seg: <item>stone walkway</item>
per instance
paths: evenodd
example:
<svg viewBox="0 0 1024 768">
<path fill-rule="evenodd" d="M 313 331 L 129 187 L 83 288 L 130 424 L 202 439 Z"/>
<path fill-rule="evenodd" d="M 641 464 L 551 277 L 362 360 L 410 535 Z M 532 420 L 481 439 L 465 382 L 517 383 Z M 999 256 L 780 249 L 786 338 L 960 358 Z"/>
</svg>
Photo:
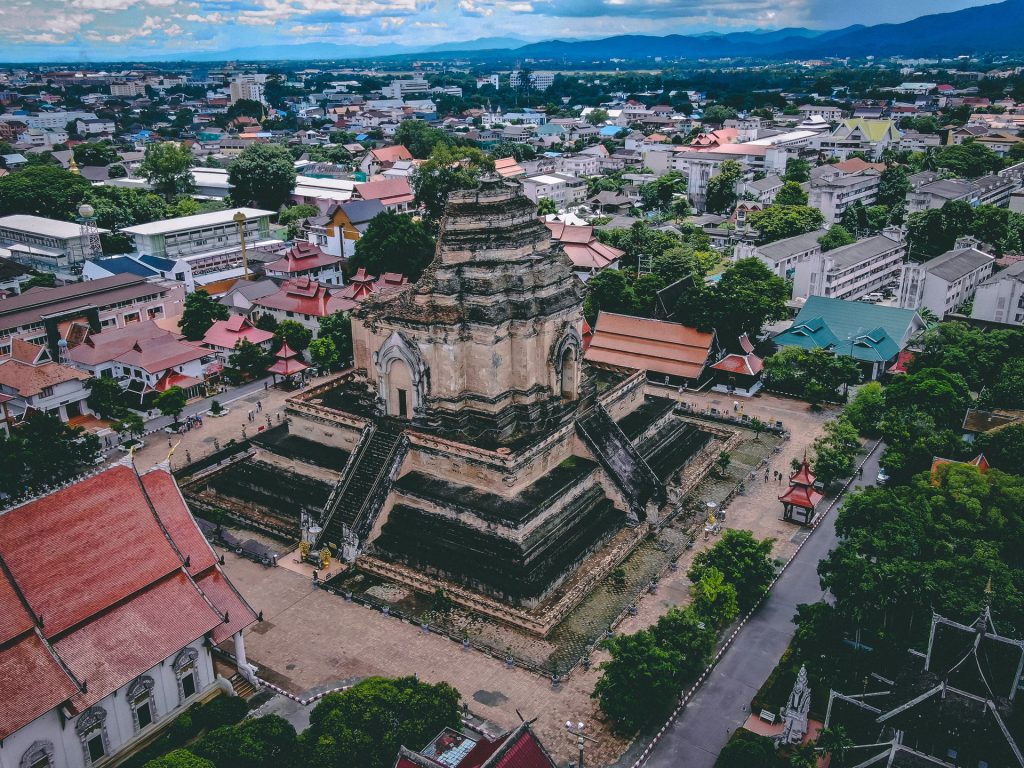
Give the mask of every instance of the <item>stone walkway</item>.
<svg viewBox="0 0 1024 768">
<path fill-rule="evenodd" d="M 589 697 L 599 675 L 596 667 L 605 655 L 598 654 L 589 673 L 579 671 L 555 689 L 549 680 L 518 668 L 507 670 L 502 660 L 476 651 L 463 651 L 460 646 L 441 636 L 423 633 L 420 628 L 313 588 L 307 577 L 283 568 L 268 569 L 228 553 L 226 569 L 237 587 L 266 620 L 247 632 L 247 653 L 268 680 L 300 695 L 326 684 L 373 675 L 398 676 L 416 674 L 427 682 L 447 681 L 457 688 L 472 711 L 494 723 L 498 729 L 513 728 L 523 718 L 538 718 L 535 727 L 543 742 L 561 762 L 575 757 L 575 740 L 564 729 L 565 720 L 585 721 L 597 743 L 587 745 L 589 765 L 610 765 L 625 748 L 625 742 L 612 736 L 599 720 L 595 702 Z M 774 483 L 764 484 L 760 477 L 727 508 L 727 526 L 753 530 L 758 537 L 775 537 L 775 554 L 782 558 L 794 550 L 803 530 L 780 520 L 779 487 Z M 791 458 L 801 457 L 832 413 L 812 411 L 799 401 L 763 396 L 744 403 L 744 412 L 766 421 L 782 420 L 792 436 L 768 468 L 788 472 Z M 687 601 L 689 583 L 685 576 L 691 558 L 705 543 L 701 542 L 681 561 L 679 570 L 663 579 L 656 594 L 642 599 L 637 616 L 628 618 L 618 631 L 632 632 L 651 624 L 670 607 Z M 732 409 L 732 400 L 725 395 L 686 393 L 684 399 L 694 408 Z"/>
</svg>

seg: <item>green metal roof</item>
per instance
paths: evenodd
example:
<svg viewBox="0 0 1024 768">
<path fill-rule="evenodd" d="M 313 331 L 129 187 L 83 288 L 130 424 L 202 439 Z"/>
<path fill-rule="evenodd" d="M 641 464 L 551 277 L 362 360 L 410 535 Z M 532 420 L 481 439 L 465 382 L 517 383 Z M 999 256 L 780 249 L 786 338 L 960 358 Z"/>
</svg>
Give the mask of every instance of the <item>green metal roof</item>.
<svg viewBox="0 0 1024 768">
<path fill-rule="evenodd" d="M 773 341 L 780 346 L 797 346 L 807 349 L 821 348 L 865 362 L 885 362 L 895 359 L 920 323 L 916 311 L 817 296 L 808 298 L 791 328 L 775 337 Z"/>
</svg>

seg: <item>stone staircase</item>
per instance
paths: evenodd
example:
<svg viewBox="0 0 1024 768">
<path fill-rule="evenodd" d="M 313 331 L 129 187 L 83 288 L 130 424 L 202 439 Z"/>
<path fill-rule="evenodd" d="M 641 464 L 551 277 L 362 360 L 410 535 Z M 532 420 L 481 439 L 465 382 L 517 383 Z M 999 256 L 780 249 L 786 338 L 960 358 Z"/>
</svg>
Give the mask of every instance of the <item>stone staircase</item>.
<svg viewBox="0 0 1024 768">
<path fill-rule="evenodd" d="M 607 412 L 599 403 L 585 413 L 576 422 L 577 431 L 612 478 L 630 505 L 630 514 L 641 521 L 645 519 L 647 502 L 654 500 L 661 502 L 665 497 L 665 487 L 632 443 Z"/>
<path fill-rule="evenodd" d="M 401 428 L 386 422 L 381 424 L 373 424 L 368 427 L 348 462 L 341 480 L 335 487 L 326 503 L 322 517 L 322 531 L 317 548 L 330 541 L 341 549 L 344 543 L 355 541 L 357 549 L 371 530 L 389 489 L 391 473 L 404 456 L 406 441 Z M 345 553 L 346 559 L 354 559 L 355 553 Z"/>
<path fill-rule="evenodd" d="M 229 682 L 236 694 L 244 700 L 248 700 L 258 693 L 259 689 L 239 673 L 236 673 L 229 678 Z"/>
</svg>

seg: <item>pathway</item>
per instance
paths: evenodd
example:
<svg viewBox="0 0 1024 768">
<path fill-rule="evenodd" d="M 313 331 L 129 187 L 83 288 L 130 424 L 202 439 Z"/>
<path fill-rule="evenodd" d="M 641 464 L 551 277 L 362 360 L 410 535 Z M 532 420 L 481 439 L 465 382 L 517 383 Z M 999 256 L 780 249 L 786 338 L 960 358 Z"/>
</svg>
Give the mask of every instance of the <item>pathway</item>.
<svg viewBox="0 0 1024 768">
<path fill-rule="evenodd" d="M 836 544 L 835 518 L 840 505 L 836 504 L 796 556 L 759 610 L 742 629 L 731 647 L 675 723 L 671 726 L 645 763 L 645 768 L 711 768 L 731 733 L 747 719 L 750 700 L 773 670 L 792 639 L 795 629 L 792 621 L 798 604 L 816 602 L 824 596 L 818 581 L 817 565 Z M 852 487 L 874 484 L 882 451 L 881 445 L 866 461 L 862 479 L 855 480 Z"/>
</svg>

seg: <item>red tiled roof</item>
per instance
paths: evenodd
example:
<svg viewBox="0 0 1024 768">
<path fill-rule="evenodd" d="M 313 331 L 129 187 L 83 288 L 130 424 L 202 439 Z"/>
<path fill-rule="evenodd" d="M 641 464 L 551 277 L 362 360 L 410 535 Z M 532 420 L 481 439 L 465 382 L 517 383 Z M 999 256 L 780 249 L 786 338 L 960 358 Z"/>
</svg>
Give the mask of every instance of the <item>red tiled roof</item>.
<svg viewBox="0 0 1024 768">
<path fill-rule="evenodd" d="M 46 347 L 39 345 L 32 344 L 20 338 L 13 338 L 11 344 L 11 350 L 10 357 L 12 358 L 31 365 L 48 358 Z"/>
<path fill-rule="evenodd" d="M 313 243 L 305 242 L 298 242 L 286 252 L 283 258 L 265 265 L 265 269 L 269 272 L 294 274 L 326 266 L 334 265 L 343 262 L 343 258 L 334 256 L 325 252 Z"/>
<path fill-rule="evenodd" d="M 822 493 L 808 486 L 798 485 L 793 485 L 783 495 L 779 496 L 779 500 L 805 509 L 814 509 L 823 497 Z"/>
<path fill-rule="evenodd" d="M 728 355 L 720 361 L 714 364 L 712 368 L 725 372 L 743 375 L 754 376 L 760 373 L 763 369 L 763 364 L 760 358 L 753 354 L 741 355 L 733 353 Z"/>
<path fill-rule="evenodd" d="M 210 353 L 196 343 L 180 341 L 171 334 L 166 332 L 161 336 L 137 341 L 133 347 L 116 358 L 119 362 L 140 368 L 150 373 L 159 373 L 173 367 L 200 359 Z"/>
<path fill-rule="evenodd" d="M 154 391 L 161 392 L 165 392 L 174 387 L 178 387 L 182 389 L 187 389 L 202 384 L 203 380 L 176 372 L 172 370 L 168 370 L 153 386 Z"/>
<path fill-rule="evenodd" d="M 270 373 L 287 376 L 300 372 L 310 367 L 302 361 L 299 353 L 291 349 L 285 342 L 275 355 L 277 359 L 267 370 Z"/>
<path fill-rule="evenodd" d="M 231 587 L 190 514 L 170 474 L 159 468 L 140 479 L 131 468 L 118 465 L 63 489 L 0 513 L 0 555 L 7 570 L 0 571 L 0 740 L 67 700 L 79 712 L 209 632 L 217 642 L 252 623 L 256 615 Z M 74 542 L 73 555 L 57 565 L 46 553 L 62 553 L 68 541 Z M 186 558 L 197 581 L 193 582 L 183 566 Z M 79 691 L 79 682 L 87 684 L 87 692 Z"/>
<path fill-rule="evenodd" d="M 380 200 L 383 205 L 411 202 L 414 198 L 413 192 L 408 180 L 403 178 L 389 179 L 362 183 L 355 185 L 355 191 L 362 200 Z"/>
<path fill-rule="evenodd" d="M 798 470 L 790 475 L 790 483 L 796 485 L 813 486 L 816 481 L 816 475 L 810 470 L 809 463 L 805 455 L 802 463 Z"/>
<path fill-rule="evenodd" d="M 234 349 L 239 340 L 243 338 L 254 344 L 262 344 L 273 338 L 273 333 L 255 327 L 242 315 L 232 315 L 229 319 L 217 321 L 212 325 L 203 338 L 203 343 L 210 346 L 228 349 Z"/>
<path fill-rule="evenodd" d="M 407 148 L 403 145 L 395 145 L 371 150 L 371 154 L 378 162 L 385 163 L 393 163 L 402 160 L 412 160 L 413 157 Z"/>
<path fill-rule="evenodd" d="M 703 372 L 714 338 L 713 334 L 675 323 L 601 312 L 590 344 L 584 358 L 590 361 L 695 379 Z"/>
<path fill-rule="evenodd" d="M 910 350 L 904 350 L 899 353 L 895 362 L 887 370 L 888 373 L 895 374 L 904 374 L 908 373 L 908 367 L 910 363 L 914 358 L 914 353 Z"/>
<path fill-rule="evenodd" d="M 284 283 L 277 292 L 256 299 L 252 302 L 256 306 L 283 311 L 289 311 L 319 317 L 331 314 L 328 304 L 329 294 L 328 288 L 306 277 L 300 277 Z"/>
<path fill-rule="evenodd" d="M 79 689 L 54 657 L 43 640 L 35 631 L 30 631 L 11 644 L 0 646 L 0 726 L 0 739 L 5 738 L 55 707 L 79 693 Z"/>
<path fill-rule="evenodd" d="M 87 683 L 88 691 L 75 697 L 75 709 L 81 711 L 220 625 L 223 619 L 207 604 L 202 595 L 183 572 L 176 571 L 159 582 L 148 586 L 131 599 L 114 607 L 56 642 L 54 648 L 77 679 Z"/>
<path fill-rule="evenodd" d="M 0 383 L 13 389 L 23 398 L 30 397 L 41 393 L 46 387 L 77 380 L 85 381 L 90 378 L 89 374 L 67 366 L 52 362 L 35 365 L 28 364 L 12 358 L 0 361 Z"/>
</svg>

